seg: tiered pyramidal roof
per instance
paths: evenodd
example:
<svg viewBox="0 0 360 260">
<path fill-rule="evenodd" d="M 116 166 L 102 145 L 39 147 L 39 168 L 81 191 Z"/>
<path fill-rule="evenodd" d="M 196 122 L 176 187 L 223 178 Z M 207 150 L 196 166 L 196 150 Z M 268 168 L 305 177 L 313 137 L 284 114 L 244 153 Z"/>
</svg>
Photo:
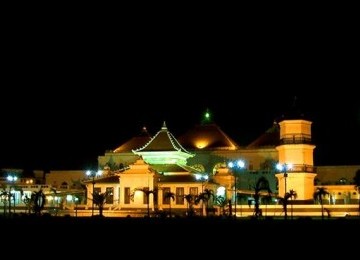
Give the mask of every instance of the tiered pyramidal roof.
<svg viewBox="0 0 360 260">
<path fill-rule="evenodd" d="M 164 121 L 162 128 L 157 133 L 150 141 L 143 146 L 137 149 L 134 149 L 133 152 L 143 157 L 146 162 L 152 164 L 180 164 L 184 165 L 189 157 L 195 156 L 189 152 L 182 146 L 168 129 Z"/>
</svg>

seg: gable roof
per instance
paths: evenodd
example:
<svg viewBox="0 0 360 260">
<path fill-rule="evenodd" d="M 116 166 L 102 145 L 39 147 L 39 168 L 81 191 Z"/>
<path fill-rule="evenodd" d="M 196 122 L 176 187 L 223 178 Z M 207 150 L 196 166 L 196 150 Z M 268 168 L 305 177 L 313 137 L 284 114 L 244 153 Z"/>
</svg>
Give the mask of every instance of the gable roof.
<svg viewBox="0 0 360 260">
<path fill-rule="evenodd" d="M 143 127 L 141 132 L 139 135 L 132 138 L 120 146 L 113 150 L 114 153 L 128 152 L 132 152 L 132 150 L 136 149 L 143 146 L 151 140 L 151 137 L 146 128 L 147 127 Z"/>
<path fill-rule="evenodd" d="M 179 141 L 185 148 L 196 150 L 200 149 L 213 150 L 217 149 L 230 150 L 235 150 L 239 147 L 237 143 L 230 138 L 227 134 L 222 131 L 218 125 L 213 123 L 207 124 L 197 125 L 193 128 L 188 131 L 183 135 L 179 137 Z"/>
<path fill-rule="evenodd" d="M 269 147 L 277 147 L 275 146 L 279 145 L 280 139 L 280 132 L 278 124 L 275 121 L 273 125 L 273 126 L 269 128 L 266 132 L 261 135 L 247 146 L 247 148 L 254 149 L 254 148 Z"/>
</svg>

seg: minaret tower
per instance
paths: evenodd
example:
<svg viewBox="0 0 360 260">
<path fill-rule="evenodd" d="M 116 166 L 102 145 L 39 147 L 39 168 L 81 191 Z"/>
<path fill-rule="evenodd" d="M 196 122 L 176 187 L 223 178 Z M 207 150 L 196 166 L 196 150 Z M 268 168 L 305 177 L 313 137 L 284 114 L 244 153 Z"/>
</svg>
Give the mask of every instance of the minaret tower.
<svg viewBox="0 0 360 260">
<path fill-rule="evenodd" d="M 283 166 L 281 171 L 275 175 L 277 177 L 279 186 L 279 196 L 284 197 L 285 193 L 294 190 L 297 194 L 297 200 L 309 200 L 313 199 L 314 185 L 314 179 L 316 175 L 313 160 L 313 151 L 316 146 L 312 144 L 311 137 L 311 121 L 304 119 L 302 114 L 294 110 L 292 112 L 282 118 L 279 123 L 280 127 L 280 143 L 276 148 L 278 152 L 279 164 Z"/>
</svg>

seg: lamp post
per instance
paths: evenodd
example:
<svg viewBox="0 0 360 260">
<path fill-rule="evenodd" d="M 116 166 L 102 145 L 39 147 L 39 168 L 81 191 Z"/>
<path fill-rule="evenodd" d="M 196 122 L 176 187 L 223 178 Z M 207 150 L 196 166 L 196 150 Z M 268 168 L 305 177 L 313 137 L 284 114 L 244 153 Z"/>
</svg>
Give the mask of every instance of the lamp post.
<svg viewBox="0 0 360 260">
<path fill-rule="evenodd" d="M 9 197 L 9 215 L 11 215 L 11 199 L 12 195 L 11 193 L 11 189 L 13 185 L 13 183 L 15 183 L 17 181 L 18 177 L 14 175 L 9 175 L 7 176 L 7 180 L 10 184 L 9 191 L 8 199 Z M 15 190 L 14 193 L 14 214 L 15 212 L 15 205 L 16 207 L 15 202 Z"/>
<path fill-rule="evenodd" d="M 204 185 L 205 181 L 207 181 L 209 177 L 207 176 L 209 175 L 204 174 L 206 175 L 202 174 L 195 174 L 195 176 L 196 180 L 200 180 L 202 185 L 201 188 L 202 188 L 201 192 L 203 196 L 204 189 Z M 204 214 L 203 200 L 201 201 L 202 211 L 202 217 Z"/>
<path fill-rule="evenodd" d="M 234 210 L 235 214 L 234 215 L 236 219 L 237 207 L 237 173 L 234 172 L 234 195 L 235 193 L 234 200 Z M 245 162 L 242 160 L 238 160 L 234 163 L 235 162 L 229 162 L 228 165 L 229 168 L 233 168 L 244 169 L 245 167 Z"/>
<path fill-rule="evenodd" d="M 281 172 L 283 172 L 284 182 L 284 199 L 285 199 L 287 191 L 287 184 L 288 170 L 292 169 L 293 166 L 292 163 L 283 163 L 285 164 L 278 163 L 276 166 L 277 169 Z M 285 210 L 285 219 L 287 219 L 287 210 Z"/>
<path fill-rule="evenodd" d="M 73 199 L 75 206 L 75 217 L 77 217 L 77 206 L 79 202 L 79 198 L 76 194 L 74 197 L 73 195 Z"/>
<path fill-rule="evenodd" d="M 101 171 L 92 171 L 88 170 L 87 172 L 86 170 L 86 175 L 91 178 L 92 178 L 92 197 L 93 195 L 92 202 L 92 216 L 94 216 L 94 194 L 95 190 L 94 192 L 95 186 L 95 178 L 96 176 L 100 176 L 101 175 Z"/>
</svg>

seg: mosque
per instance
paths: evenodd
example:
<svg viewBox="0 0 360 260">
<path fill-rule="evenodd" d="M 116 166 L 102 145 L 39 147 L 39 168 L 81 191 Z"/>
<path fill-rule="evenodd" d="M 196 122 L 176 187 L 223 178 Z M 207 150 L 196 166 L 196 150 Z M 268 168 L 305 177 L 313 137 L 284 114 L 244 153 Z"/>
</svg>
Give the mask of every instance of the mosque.
<svg viewBox="0 0 360 260">
<path fill-rule="evenodd" d="M 261 199 L 261 205 L 281 214 L 281 207 L 277 202 L 288 193 L 294 193 L 291 204 L 302 205 L 302 209 L 314 207 L 314 193 L 320 188 L 327 190 L 322 202 L 329 208 L 337 212 L 339 206 L 345 211 L 357 215 L 359 196 L 359 191 L 354 182 L 355 175 L 359 175 L 360 165 L 346 166 L 314 166 L 313 153 L 316 146 L 312 143 L 311 122 L 300 113 L 288 113 L 272 124 L 263 134 L 246 146 L 240 146 L 215 123 L 211 119 L 211 114 L 207 111 L 202 122 L 175 138 L 165 121 L 156 134 L 151 136 L 145 127 L 138 134 L 118 147 L 98 157 L 98 171 L 51 171 L 44 176 L 45 182 L 40 184 L 48 191 L 48 199 L 54 205 L 62 204 L 62 208 L 68 212 L 74 212 L 74 206 L 80 215 L 94 214 L 94 206 L 93 194 L 101 194 L 107 197 L 103 214 L 117 216 L 162 213 L 181 216 L 192 214 L 200 215 L 215 214 L 224 214 L 240 216 L 252 214 L 254 190 L 259 180 L 266 180 L 270 200 Z M 312 210 L 299 210 L 299 214 L 306 214 Z M 49 190 L 57 190 L 55 194 L 51 194 Z M 21 205 L 21 199 L 18 195 L 18 201 Z"/>
</svg>

